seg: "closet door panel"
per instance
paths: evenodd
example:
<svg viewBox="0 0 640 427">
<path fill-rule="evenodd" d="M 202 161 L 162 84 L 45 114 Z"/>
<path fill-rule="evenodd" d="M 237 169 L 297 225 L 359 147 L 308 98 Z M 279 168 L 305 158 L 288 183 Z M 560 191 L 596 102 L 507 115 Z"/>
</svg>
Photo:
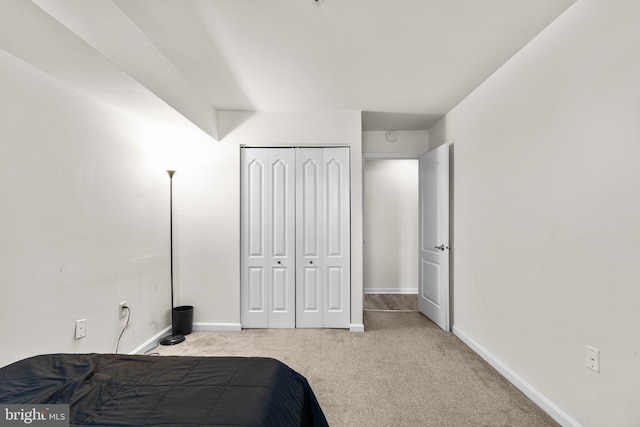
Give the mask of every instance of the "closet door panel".
<svg viewBox="0 0 640 427">
<path fill-rule="evenodd" d="M 320 313 L 321 305 L 321 295 L 320 272 L 317 267 L 304 267 L 304 276 L 302 292 L 303 292 L 302 298 L 303 302 L 301 309 L 306 313 Z"/>
<path fill-rule="evenodd" d="M 300 154 L 300 156 L 305 156 L 304 161 L 300 165 L 301 170 L 298 174 L 300 178 L 298 184 L 299 224 L 298 230 L 301 234 L 299 241 L 301 244 L 300 254 L 306 259 L 317 258 L 320 256 L 321 223 L 319 217 L 321 214 L 321 193 L 322 189 L 320 180 L 321 178 L 320 163 L 317 158 L 306 158 L 312 154 L 306 150 Z"/>
<path fill-rule="evenodd" d="M 333 158 L 325 166 L 325 205 L 326 227 L 326 257 L 342 257 L 343 253 L 344 225 L 342 215 L 342 181 L 344 174 L 342 169 L 343 165 L 339 163 Z"/>
<path fill-rule="evenodd" d="M 301 148 L 296 151 L 296 220 L 297 226 L 296 249 L 297 254 L 296 261 L 296 327 L 322 327 L 323 321 L 323 286 L 324 280 L 322 268 L 323 234 L 323 200 L 322 149 L 314 148 Z"/>
<path fill-rule="evenodd" d="M 272 269 L 272 289 L 273 289 L 271 298 L 272 298 L 271 308 L 272 312 L 279 313 L 286 312 L 291 309 L 291 305 L 288 300 L 288 291 L 287 268 L 276 268 L 278 267 Z"/>
<path fill-rule="evenodd" d="M 265 164 L 258 159 L 253 159 L 248 166 L 248 202 L 247 206 L 248 212 L 248 221 L 249 257 L 256 258 L 262 258 L 265 256 L 266 226 L 265 222 L 266 214 L 266 207 L 264 203 L 264 195 L 266 187 L 265 176 Z"/>
<path fill-rule="evenodd" d="M 325 222 L 323 264 L 325 277 L 323 326 L 340 328 L 349 327 L 350 319 L 350 201 L 349 152 L 347 148 L 323 148 L 323 169 L 324 173 L 323 190 L 323 216 Z"/>
<path fill-rule="evenodd" d="M 267 230 L 268 224 L 267 188 L 268 184 L 268 153 L 257 149 L 242 149 L 241 154 L 241 231 L 241 322 L 244 327 L 266 328 L 268 324 L 268 284 L 264 272 L 268 270 L 267 243 L 269 238 Z"/>
<path fill-rule="evenodd" d="M 343 290 L 344 288 L 343 277 L 344 275 L 341 267 L 327 267 L 327 303 L 326 307 L 328 312 L 340 312 L 344 310 Z"/>
<path fill-rule="evenodd" d="M 261 313 L 265 312 L 266 290 L 264 276 L 264 269 L 261 267 L 251 267 L 248 271 L 248 312 Z"/>
<path fill-rule="evenodd" d="M 269 305 L 268 328 L 295 328 L 295 177 L 295 152 L 290 149 L 269 148 L 268 198 L 269 218 L 269 255 L 268 259 L 271 270 L 270 282 L 268 287 Z"/>
<path fill-rule="evenodd" d="M 288 204 L 291 203 L 291 195 L 287 192 L 288 188 L 291 184 L 291 179 L 288 175 L 288 165 L 280 158 L 276 158 L 271 166 L 271 178 L 272 182 L 271 197 L 271 224 L 273 236 L 271 249 L 273 257 L 286 257 L 289 251 L 289 245 L 288 237 L 291 233 L 289 227 L 288 221 L 292 219 L 288 209 Z"/>
</svg>

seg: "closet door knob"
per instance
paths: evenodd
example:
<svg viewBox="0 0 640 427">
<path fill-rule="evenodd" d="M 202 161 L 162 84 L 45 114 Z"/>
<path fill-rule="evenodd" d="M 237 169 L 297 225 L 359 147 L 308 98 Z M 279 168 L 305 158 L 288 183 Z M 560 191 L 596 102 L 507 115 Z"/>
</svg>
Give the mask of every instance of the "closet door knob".
<svg viewBox="0 0 640 427">
<path fill-rule="evenodd" d="M 310 264 L 313 264 L 313 261 L 310 261 Z"/>
<path fill-rule="evenodd" d="M 282 261 L 277 261 L 277 265 L 278 263 L 280 266 L 281 262 Z"/>
</svg>

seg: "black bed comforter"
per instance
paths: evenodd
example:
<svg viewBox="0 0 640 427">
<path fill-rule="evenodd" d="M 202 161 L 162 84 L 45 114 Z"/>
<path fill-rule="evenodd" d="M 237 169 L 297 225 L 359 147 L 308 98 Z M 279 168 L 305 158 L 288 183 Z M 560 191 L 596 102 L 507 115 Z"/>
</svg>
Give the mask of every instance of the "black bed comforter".
<svg viewBox="0 0 640 427">
<path fill-rule="evenodd" d="M 20 361 L 0 369 L 0 404 L 70 404 L 70 423 L 75 426 L 316 426 L 329 426 L 314 394 L 305 378 L 278 360 L 266 358 L 150 356 L 130 356 L 103 354 L 57 354 L 38 356 Z"/>
</svg>

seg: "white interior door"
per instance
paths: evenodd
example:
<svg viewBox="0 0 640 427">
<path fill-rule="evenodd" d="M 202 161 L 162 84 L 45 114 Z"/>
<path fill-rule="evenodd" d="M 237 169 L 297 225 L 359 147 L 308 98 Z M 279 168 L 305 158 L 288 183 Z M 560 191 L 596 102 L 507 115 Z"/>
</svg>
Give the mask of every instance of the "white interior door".
<svg viewBox="0 0 640 427">
<path fill-rule="evenodd" d="M 422 156 L 419 161 L 419 311 L 446 331 L 450 331 L 449 309 L 449 145 L 442 145 Z"/>
<path fill-rule="evenodd" d="M 282 149 L 254 149 L 248 148 L 242 150 L 241 192 L 242 196 L 241 224 L 242 229 L 241 306 L 242 326 L 250 328 L 295 328 L 295 154 L 292 150 Z"/>
</svg>

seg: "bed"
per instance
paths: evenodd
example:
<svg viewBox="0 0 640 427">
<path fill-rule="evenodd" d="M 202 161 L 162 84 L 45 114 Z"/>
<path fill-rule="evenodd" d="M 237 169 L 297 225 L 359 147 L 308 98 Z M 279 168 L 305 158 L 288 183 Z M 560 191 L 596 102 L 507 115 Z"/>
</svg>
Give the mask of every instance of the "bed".
<svg viewBox="0 0 640 427">
<path fill-rule="evenodd" d="M 268 358 L 158 356 L 131 356 L 107 354 L 53 354 L 37 356 L 19 361 L 0 369 L 0 404 L 70 404 L 70 425 L 77 426 L 311 426 L 329 426 L 307 379 L 281 362 Z"/>
</svg>

